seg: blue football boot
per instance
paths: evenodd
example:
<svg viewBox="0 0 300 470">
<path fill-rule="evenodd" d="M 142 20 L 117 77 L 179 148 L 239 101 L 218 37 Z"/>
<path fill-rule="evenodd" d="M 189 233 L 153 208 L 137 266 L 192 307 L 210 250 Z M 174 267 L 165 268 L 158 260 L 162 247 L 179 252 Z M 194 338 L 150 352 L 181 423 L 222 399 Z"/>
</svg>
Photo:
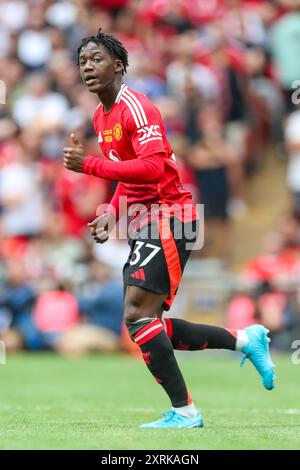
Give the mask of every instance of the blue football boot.
<svg viewBox="0 0 300 470">
<path fill-rule="evenodd" d="M 195 417 L 191 418 L 186 417 L 177 413 L 175 410 L 172 410 L 164 413 L 164 418 L 160 420 L 140 425 L 139 428 L 203 428 L 203 420 L 201 415 L 199 412 Z"/>
<path fill-rule="evenodd" d="M 263 385 L 267 390 L 271 390 L 275 387 L 274 382 L 275 377 L 274 368 L 275 367 L 272 362 L 269 350 L 269 345 L 270 339 L 267 335 L 270 331 L 263 326 L 258 324 L 255 324 L 251 326 L 244 329 L 244 330 L 248 336 L 249 340 L 248 344 L 240 350 L 245 354 L 241 362 L 241 368 L 247 358 L 250 360 L 260 375 Z"/>
</svg>

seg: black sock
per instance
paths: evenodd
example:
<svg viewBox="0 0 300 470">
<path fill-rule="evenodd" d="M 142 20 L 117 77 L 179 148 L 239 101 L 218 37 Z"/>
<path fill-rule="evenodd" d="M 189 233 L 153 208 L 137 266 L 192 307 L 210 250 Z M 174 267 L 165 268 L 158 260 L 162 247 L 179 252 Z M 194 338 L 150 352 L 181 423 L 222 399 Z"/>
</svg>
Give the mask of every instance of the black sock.
<svg viewBox="0 0 300 470">
<path fill-rule="evenodd" d="M 236 344 L 236 340 L 237 330 L 231 330 L 215 326 L 193 323 L 180 319 L 166 318 L 162 321 L 165 323 L 167 334 L 171 341 L 174 349 L 181 350 L 200 350 L 208 348 L 209 349 L 222 349 L 235 350 Z"/>
<path fill-rule="evenodd" d="M 145 319 L 144 321 L 127 323 L 128 330 L 131 337 L 139 346 L 142 352 L 144 360 L 148 368 L 158 383 L 162 385 L 169 397 L 173 407 L 180 407 L 191 403 L 192 401 L 190 397 L 184 380 L 174 355 L 172 344 L 165 331 L 162 322 L 158 319 Z"/>
</svg>

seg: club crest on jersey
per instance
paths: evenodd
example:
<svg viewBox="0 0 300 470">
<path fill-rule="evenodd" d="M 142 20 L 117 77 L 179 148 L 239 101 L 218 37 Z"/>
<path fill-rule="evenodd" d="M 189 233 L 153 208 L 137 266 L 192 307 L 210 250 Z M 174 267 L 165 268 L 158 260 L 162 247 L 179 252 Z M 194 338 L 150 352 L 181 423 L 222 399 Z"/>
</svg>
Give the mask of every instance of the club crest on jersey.
<svg viewBox="0 0 300 470">
<path fill-rule="evenodd" d="M 118 123 L 114 126 L 113 130 L 113 134 L 115 139 L 118 141 L 122 138 L 122 127 L 120 123 Z"/>
</svg>

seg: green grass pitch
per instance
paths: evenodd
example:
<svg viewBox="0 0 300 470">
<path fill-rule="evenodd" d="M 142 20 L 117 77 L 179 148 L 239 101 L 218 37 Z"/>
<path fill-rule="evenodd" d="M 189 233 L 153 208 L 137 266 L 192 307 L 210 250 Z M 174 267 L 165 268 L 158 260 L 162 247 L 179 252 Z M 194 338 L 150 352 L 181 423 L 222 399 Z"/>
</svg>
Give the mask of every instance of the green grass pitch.
<svg viewBox="0 0 300 470">
<path fill-rule="evenodd" d="M 6 365 L 0 365 L 0 449 L 7 449 L 153 449 L 157 450 L 170 449 L 300 449 L 300 365 L 293 365 L 290 356 L 275 356 L 277 381 L 277 388 L 271 392 L 265 391 L 256 372 L 248 360 L 241 370 L 238 356 L 202 353 L 182 353 L 178 357 L 193 399 L 203 414 L 205 427 L 201 429 L 175 430 L 138 430 L 138 424 L 159 418 L 162 412 L 169 408 L 168 400 L 160 387 L 153 379 L 141 361 L 125 356 L 92 356 L 77 360 L 61 358 L 51 354 L 28 354 L 8 356 Z"/>
</svg>

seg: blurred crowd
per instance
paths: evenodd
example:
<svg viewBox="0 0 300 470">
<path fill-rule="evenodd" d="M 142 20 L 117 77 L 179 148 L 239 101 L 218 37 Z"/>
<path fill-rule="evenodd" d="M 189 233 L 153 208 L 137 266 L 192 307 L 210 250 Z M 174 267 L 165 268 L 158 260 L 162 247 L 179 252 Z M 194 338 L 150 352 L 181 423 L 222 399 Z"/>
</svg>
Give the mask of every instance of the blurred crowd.
<svg viewBox="0 0 300 470">
<path fill-rule="evenodd" d="M 68 171 L 62 165 L 62 149 L 69 139 L 70 132 L 75 131 L 90 155 L 100 153 L 92 127 L 92 117 L 97 104 L 97 97 L 87 92 L 80 80 L 77 64 L 77 49 L 83 37 L 95 34 L 99 28 L 118 37 L 129 51 L 129 68 L 125 80 L 129 86 L 148 95 L 162 112 L 185 186 L 191 190 L 195 202 L 204 203 L 207 247 L 213 234 L 217 234 L 217 255 L 226 259 L 231 253 L 231 219 L 242 216 L 248 208 L 244 193 L 246 180 L 259 170 L 270 148 L 287 159 L 287 187 L 291 195 L 290 211 L 268 240 L 261 256 L 250 262 L 243 279 L 247 286 L 229 305 L 229 323 L 237 328 L 245 321 L 263 318 L 270 309 L 275 311 L 270 326 L 275 331 L 296 324 L 299 306 L 297 280 L 300 276 L 300 112 L 298 108 L 300 82 L 300 0 L 0 0 L 0 194 L 0 333 L 9 349 L 54 349 L 62 353 L 118 349 L 128 343 L 122 331 L 122 291 L 120 271 L 128 252 L 126 242 L 114 240 L 103 246 L 93 246 L 86 225 L 94 216 L 98 205 L 109 201 L 115 186 L 101 179 Z M 238 314 L 246 309 L 242 320 Z"/>
<path fill-rule="evenodd" d="M 300 328 L 300 218 L 300 212 L 296 210 L 283 216 L 278 222 L 278 226 L 273 232 L 266 235 L 262 241 L 261 251 L 256 257 L 250 260 L 238 279 L 235 292 L 229 303 L 227 314 L 227 323 L 229 327 L 242 329 L 254 323 L 262 323 L 271 331 L 272 347 L 281 350 L 290 351 L 293 341 L 299 338 Z"/>
</svg>

